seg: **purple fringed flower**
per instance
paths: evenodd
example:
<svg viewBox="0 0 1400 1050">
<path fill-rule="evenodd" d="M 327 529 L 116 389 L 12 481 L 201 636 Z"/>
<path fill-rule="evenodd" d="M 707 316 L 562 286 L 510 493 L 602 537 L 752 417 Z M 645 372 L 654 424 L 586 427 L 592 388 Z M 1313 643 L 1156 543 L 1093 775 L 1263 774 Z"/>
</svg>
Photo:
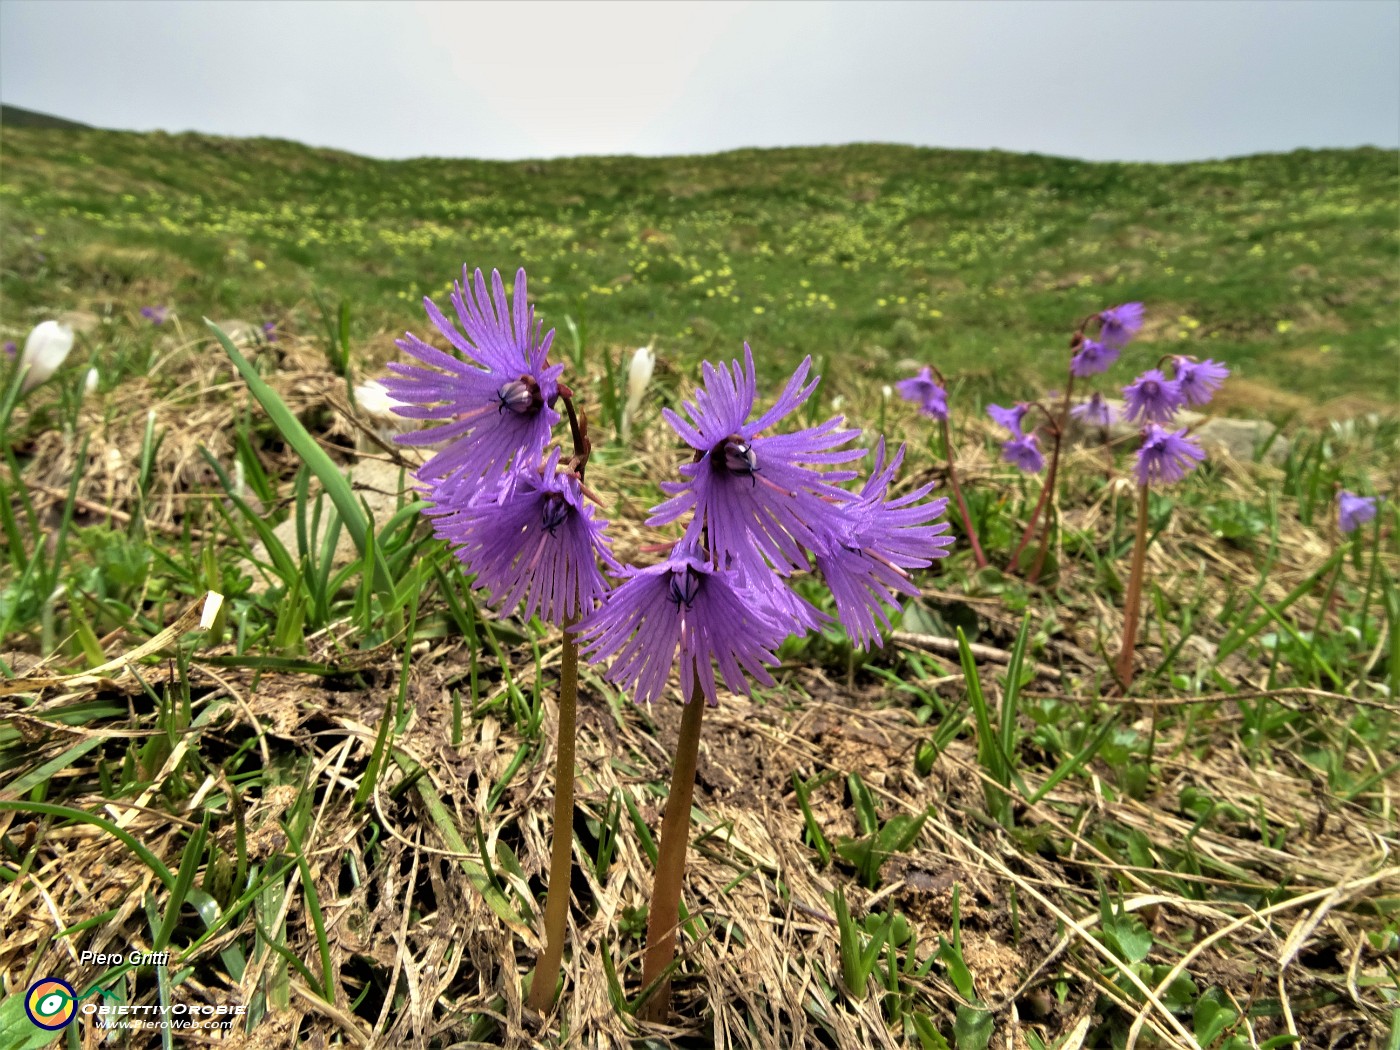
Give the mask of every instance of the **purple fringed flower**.
<svg viewBox="0 0 1400 1050">
<path fill-rule="evenodd" d="M 1183 396 L 1176 381 L 1167 379 L 1159 369 L 1150 369 L 1137 378 L 1134 382 L 1123 389 L 1125 404 L 1125 418 L 1133 422 L 1150 423 L 1168 423 L 1183 405 Z"/>
<path fill-rule="evenodd" d="M 1179 481 L 1206 457 L 1202 448 L 1188 436 L 1185 428 L 1173 432 L 1150 423 L 1144 430 L 1140 447 L 1137 453 L 1136 475 L 1139 485 L 1145 486 L 1155 483 L 1169 484 Z"/>
<path fill-rule="evenodd" d="M 1070 371 L 1073 376 L 1083 378 L 1106 371 L 1120 356 L 1120 347 L 1085 338 L 1071 360 Z"/>
<path fill-rule="evenodd" d="M 1010 409 L 994 404 L 987 405 L 987 413 L 992 420 L 1009 431 L 1016 437 L 1020 437 L 1022 433 L 1021 424 L 1030 407 L 1028 403 L 1019 403 Z"/>
<path fill-rule="evenodd" d="M 7 356 L 14 357 L 18 349 L 16 342 L 12 341 L 6 341 L 4 345 L 4 352 Z"/>
<path fill-rule="evenodd" d="M 1109 427 L 1116 421 L 1116 413 L 1112 406 L 1096 390 L 1089 399 L 1074 406 L 1070 409 L 1070 416 L 1086 426 Z"/>
<path fill-rule="evenodd" d="M 880 441 L 870 477 L 866 481 L 857 500 L 840 507 L 845 527 L 826 550 L 815 552 L 815 566 L 828 583 L 843 624 L 854 644 L 866 648 L 883 645 L 876 619 L 887 629 L 891 626 L 884 608 L 900 609 L 898 594 L 917 596 L 920 592 L 910 579 L 907 569 L 927 567 L 936 558 L 946 557 L 953 540 L 948 523 L 929 524 L 946 511 L 947 498 L 923 501 L 933 487 L 932 483 L 889 501 L 884 498 L 905 454 L 903 445 L 886 465 L 884 440 Z"/>
<path fill-rule="evenodd" d="M 924 366 L 917 375 L 897 382 L 894 387 L 902 398 L 918 404 L 920 413 L 938 420 L 948 420 L 947 392 L 934 378 L 930 367 Z"/>
<path fill-rule="evenodd" d="M 766 669 L 779 663 L 775 652 L 793 625 L 775 621 L 761 598 L 745 587 L 737 571 L 713 569 L 696 548 L 682 543 L 660 564 L 636 571 L 610 595 L 604 604 L 581 621 L 577 629 L 585 656 L 594 663 L 612 659 L 605 676 L 631 692 L 635 702 L 652 702 L 661 697 L 679 654 L 682 695 L 688 703 L 699 688 L 710 705 L 718 704 L 715 664 L 726 687 L 732 692 L 749 693 L 748 675 L 765 686 L 774 682 Z"/>
<path fill-rule="evenodd" d="M 390 363 L 387 368 L 396 375 L 383 380 L 390 397 L 404 404 L 395 411 L 406 418 L 446 420 L 445 424 L 396 437 L 404 445 L 429 445 L 450 442 L 421 468 L 418 477 L 428 480 L 459 474 L 464 482 L 505 476 L 509 466 L 538 460 L 560 415 L 553 409 L 563 365 L 549 366 L 547 356 L 555 331 L 543 335 L 528 301 L 524 268 L 518 270 L 510 307 L 500 273 L 493 271 L 490 293 L 480 270 L 475 271 L 475 285 L 464 266 L 462 281 L 455 284 L 451 298 L 462 332 L 428 299 L 423 300 L 427 315 L 437 329 L 465 357 L 465 361 L 437 349 L 408 333 L 396 345 L 425 365 Z"/>
<path fill-rule="evenodd" d="M 164 306 L 143 306 L 139 312 L 142 317 L 150 321 L 153 325 L 158 326 L 164 323 L 168 316 L 169 308 Z"/>
<path fill-rule="evenodd" d="M 476 577 L 473 586 L 487 588 L 497 606 L 511 609 L 524 600 L 523 616 L 528 619 L 538 611 L 543 619 L 557 626 L 588 611 L 609 591 L 598 565 L 600 561 L 613 572 L 621 571 L 610 552 L 605 520 L 595 516 L 593 507 L 586 502 L 576 475 L 558 470 L 560 452 L 556 447 L 542 464 L 518 471 L 514 485 L 480 488 L 463 484 L 455 477 L 444 480 L 429 494 L 435 503 L 433 530 L 456 548 L 456 555 Z"/>
<path fill-rule="evenodd" d="M 1028 473 L 1035 474 L 1043 470 L 1044 462 L 1035 433 L 1018 436 L 1003 444 L 1003 459 Z"/>
<path fill-rule="evenodd" d="M 698 549 L 704 534 L 716 565 L 742 564 L 749 579 L 766 572 L 765 556 L 776 566 L 805 569 L 808 565 L 806 550 L 820 548 L 840 526 L 839 504 L 854 498 L 833 483 L 855 478 L 853 470 L 820 471 L 809 465 L 845 463 L 865 455 L 863 450 L 844 448 L 860 431 L 838 429 L 843 421 L 839 416 L 813 428 L 765 437 L 759 435 L 802 405 L 817 387 L 817 379 L 804 386 L 811 364 L 810 356 L 799 366 L 773 407 L 749 423 L 757 390 L 751 349 L 745 343 L 745 361 L 716 366 L 702 363 L 703 384 L 692 402 L 681 402 L 689 421 L 667 408 L 662 413 L 671 426 L 697 453 L 696 461 L 679 468 L 686 481 L 661 483 L 661 488 L 671 498 L 654 508 L 649 526 L 666 525 L 693 511 L 685 539 Z"/>
<path fill-rule="evenodd" d="M 262 327 L 263 337 L 266 342 L 271 343 L 277 342 L 276 325 L 274 321 L 269 320 L 263 323 Z"/>
<path fill-rule="evenodd" d="M 1366 497 L 1344 490 L 1339 492 L 1337 498 L 1339 525 L 1343 533 L 1352 533 L 1364 523 L 1375 518 L 1377 512 L 1378 502 L 1377 497 Z"/>
<path fill-rule="evenodd" d="M 1229 375 L 1229 370 L 1227 366 L 1209 359 L 1202 362 L 1196 362 L 1187 357 L 1179 356 L 1175 358 L 1175 380 L 1184 404 L 1194 406 L 1203 405 L 1210 401 L 1215 392 Z"/>
<path fill-rule="evenodd" d="M 1102 311 L 1099 315 L 1100 323 L 1099 339 L 1104 345 L 1121 349 L 1141 328 L 1143 323 L 1144 305 L 1140 302 L 1131 302 Z"/>
</svg>

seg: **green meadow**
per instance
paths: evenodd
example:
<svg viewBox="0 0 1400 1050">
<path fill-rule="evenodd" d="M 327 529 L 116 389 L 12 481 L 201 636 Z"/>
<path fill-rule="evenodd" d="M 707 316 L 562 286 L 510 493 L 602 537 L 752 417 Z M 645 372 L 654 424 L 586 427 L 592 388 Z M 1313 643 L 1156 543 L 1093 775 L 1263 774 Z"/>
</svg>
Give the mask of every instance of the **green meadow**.
<svg viewBox="0 0 1400 1050">
<path fill-rule="evenodd" d="M 1181 165 L 1103 164 L 1034 156 L 881 146 L 743 151 L 707 157 L 379 161 L 280 141 L 8 127 L 0 131 L 0 338 L 22 344 L 35 323 L 63 316 L 78 330 L 75 348 L 53 377 L 26 390 L 15 358 L 0 366 L 0 1050 L 90 1046 L 541 1047 L 1122 1050 L 1400 1047 L 1400 377 L 1400 157 L 1378 150 L 1310 151 Z M 691 457 L 660 415 L 693 395 L 701 364 L 755 348 L 764 408 L 806 354 L 825 376 L 820 393 L 784 425 L 814 425 L 839 409 L 855 427 L 909 445 L 894 494 L 960 479 L 969 511 L 946 513 L 956 541 L 867 653 L 835 626 L 782 643 L 774 682 L 704 712 L 668 1022 L 650 1021 L 642 961 L 661 821 L 682 724 L 675 677 L 664 701 L 640 707 L 587 662 L 579 672 L 573 821 L 552 817 L 564 652 L 557 629 L 492 607 L 430 524 L 412 476 L 424 455 L 399 445 L 354 386 L 381 373 L 403 331 L 429 335 L 422 297 L 443 303 L 462 266 L 529 271 L 531 293 L 590 428 L 588 475 L 620 560 L 651 565 L 677 532 L 646 528 L 648 510 Z M 1108 374 L 1075 386 L 1111 393 L 1169 354 L 1215 358 L 1233 372 L 1204 414 L 1248 420 L 1234 455 L 1217 449 L 1179 484 L 1138 492 L 1133 433 L 1067 436 L 1054 495 L 1006 462 L 984 407 L 1061 391 L 1074 327 L 1106 306 L 1143 301 L 1146 325 Z M 101 1034 L 86 1014 L 55 1035 L 29 1020 L 53 976 L 112 1008 L 236 1007 L 228 1029 Z M 573 848 L 567 940 L 554 1007 L 542 1015 L 528 1007 L 555 832 Z M 950 433 L 883 389 L 927 362 L 949 378 Z M 625 433 L 619 416 L 628 359 L 644 343 L 656 347 L 657 371 Z M 1344 534 L 1336 515 L 1339 490 L 1379 497 L 1375 518 Z M 1127 685 L 1114 670 L 1137 580 L 1142 614 Z M 827 613 L 836 607 L 819 579 L 803 577 L 799 592 Z"/>
</svg>

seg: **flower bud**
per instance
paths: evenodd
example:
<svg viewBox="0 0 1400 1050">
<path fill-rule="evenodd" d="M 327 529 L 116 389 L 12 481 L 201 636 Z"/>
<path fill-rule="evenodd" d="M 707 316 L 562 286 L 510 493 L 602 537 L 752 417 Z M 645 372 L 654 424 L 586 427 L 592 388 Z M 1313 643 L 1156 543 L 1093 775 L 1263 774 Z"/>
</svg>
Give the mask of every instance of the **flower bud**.
<svg viewBox="0 0 1400 1050">
<path fill-rule="evenodd" d="M 637 349 L 633 356 L 628 372 L 628 392 L 625 412 L 628 417 L 633 416 L 641 406 L 641 402 L 654 371 L 655 356 L 650 346 Z"/>
<path fill-rule="evenodd" d="M 100 379 L 98 371 L 95 367 L 91 367 L 85 375 L 83 392 L 85 397 L 89 396 L 96 392 L 98 388 Z"/>
<path fill-rule="evenodd" d="M 57 371 L 72 349 L 74 342 L 74 334 L 71 328 L 59 322 L 50 320 L 41 323 L 32 330 L 26 340 L 20 363 L 21 370 L 27 368 L 23 381 L 23 389 L 28 390 L 46 381 Z"/>
</svg>

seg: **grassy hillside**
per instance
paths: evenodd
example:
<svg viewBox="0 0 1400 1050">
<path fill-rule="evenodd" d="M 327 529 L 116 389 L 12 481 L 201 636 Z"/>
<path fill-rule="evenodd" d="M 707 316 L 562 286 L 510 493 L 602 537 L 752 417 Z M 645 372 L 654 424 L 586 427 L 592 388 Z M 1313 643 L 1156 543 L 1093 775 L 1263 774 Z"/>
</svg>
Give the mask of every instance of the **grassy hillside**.
<svg viewBox="0 0 1400 1050">
<path fill-rule="evenodd" d="M 901 358 L 928 358 L 990 392 L 1023 391 L 1031 377 L 1059 378 L 1065 334 L 1078 318 L 1108 303 L 1140 298 L 1150 306 L 1150 336 L 1160 343 L 1228 361 L 1263 411 L 1354 393 L 1372 404 L 1395 400 L 1398 374 L 1395 202 L 1400 195 L 1395 153 L 1380 150 L 1310 151 L 1186 165 L 1102 164 L 1034 156 L 877 146 L 737 152 L 718 156 L 651 159 L 621 157 L 514 163 L 444 160 L 380 161 L 278 141 L 6 128 L 3 137 L 3 322 L 10 337 L 46 313 L 75 307 L 101 312 L 132 299 L 172 305 L 190 319 L 205 314 L 310 326 L 314 294 L 351 300 L 357 335 L 387 357 L 393 347 L 374 336 L 423 327 L 419 296 L 441 294 L 461 265 L 529 268 L 533 292 L 551 324 L 573 315 L 594 342 L 637 345 L 656 336 L 664 353 L 689 362 L 702 353 L 731 353 L 747 338 L 776 372 L 806 352 L 879 380 L 898 376 Z"/>
</svg>

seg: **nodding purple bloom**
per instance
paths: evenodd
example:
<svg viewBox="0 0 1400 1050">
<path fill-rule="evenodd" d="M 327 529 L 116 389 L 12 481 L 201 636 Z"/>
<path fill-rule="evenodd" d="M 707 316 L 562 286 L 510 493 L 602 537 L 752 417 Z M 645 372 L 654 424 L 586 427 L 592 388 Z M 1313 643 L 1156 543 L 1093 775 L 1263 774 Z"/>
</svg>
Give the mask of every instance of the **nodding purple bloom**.
<svg viewBox="0 0 1400 1050">
<path fill-rule="evenodd" d="M 1022 435 L 1021 424 L 1030 407 L 1028 403 L 1019 403 L 1010 409 L 994 404 L 987 405 L 987 413 L 993 421 L 1011 432 L 1013 436 L 1018 437 Z"/>
<path fill-rule="evenodd" d="M 158 326 L 164 323 L 168 316 L 169 308 L 164 306 L 143 306 L 139 312 L 142 317 L 150 321 L 153 325 Z"/>
<path fill-rule="evenodd" d="M 537 613 L 556 626 L 589 611 L 609 590 L 597 564 L 601 562 L 614 572 L 621 570 L 610 553 L 605 520 L 595 516 L 593 507 L 586 502 L 576 475 L 558 470 L 560 452 L 556 447 L 541 465 L 519 470 L 514 485 L 474 489 L 449 478 L 432 491 L 434 532 L 455 547 L 457 556 L 476 577 L 473 587 L 486 588 L 497 606 L 511 609 L 524 600 L 523 616 L 527 619 Z"/>
<path fill-rule="evenodd" d="M 12 357 L 16 354 L 18 348 L 16 342 L 12 341 L 6 341 L 3 348 L 6 355 Z"/>
<path fill-rule="evenodd" d="M 779 663 L 775 651 L 793 625 L 775 620 L 761 597 L 748 590 L 737 571 L 713 569 L 697 548 L 682 543 L 660 564 L 636 571 L 610 595 L 604 604 L 582 620 L 577 628 L 583 651 L 592 663 L 612 659 L 605 676 L 630 691 L 635 702 L 652 702 L 661 697 L 679 654 L 682 695 L 689 703 L 698 687 L 710 705 L 718 704 L 715 664 L 726 687 L 732 692 L 749 693 L 748 675 L 766 686 L 774 683 L 767 669 Z"/>
<path fill-rule="evenodd" d="M 864 456 L 864 450 L 844 448 L 860 431 L 839 429 L 842 417 L 793 433 L 761 436 L 809 399 L 819 381 L 803 386 L 811 366 L 810 357 L 803 361 L 769 411 L 749 422 L 757 392 L 752 352 L 745 343 L 745 360 L 727 365 L 702 364 L 703 383 L 692 402 L 681 402 L 689 421 L 667 408 L 662 413 L 675 432 L 697 452 L 696 460 L 679 468 L 685 480 L 660 484 L 671 498 L 653 509 L 652 526 L 669 524 L 693 510 L 685 538 L 698 549 L 703 534 L 717 566 L 743 565 L 747 578 L 761 577 L 767 569 L 765 557 L 785 569 L 808 568 L 807 549 L 818 549 L 840 526 L 839 504 L 854 498 L 833 483 L 855 478 L 853 470 L 821 471 L 812 467 L 847 462 Z"/>
<path fill-rule="evenodd" d="M 1150 369 L 1137 378 L 1134 382 L 1123 389 L 1125 404 L 1125 418 L 1133 422 L 1150 423 L 1168 423 L 1183 404 L 1183 396 L 1176 381 L 1167 379 L 1159 369 Z"/>
<path fill-rule="evenodd" d="M 1206 457 L 1202 448 L 1188 436 L 1185 428 L 1173 432 L 1150 423 L 1144 430 L 1140 447 L 1137 453 L 1136 473 L 1138 484 L 1144 487 L 1154 483 L 1170 484 L 1179 481 Z"/>
<path fill-rule="evenodd" d="M 934 378 L 930 367 L 924 366 L 916 376 L 899 381 L 894 386 L 902 399 L 917 403 L 921 413 L 938 420 L 948 420 L 948 410 L 946 390 Z"/>
<path fill-rule="evenodd" d="M 1215 392 L 1229 375 L 1229 369 L 1224 365 L 1209 359 L 1202 362 L 1196 362 L 1187 357 L 1179 356 L 1175 358 L 1175 379 L 1184 404 L 1195 406 L 1203 405 L 1210 401 Z"/>
<path fill-rule="evenodd" d="M 461 332 L 429 298 L 424 300 L 425 311 L 436 328 L 466 360 L 438 350 L 410 333 L 396 344 L 423 365 L 390 363 L 387 368 L 396 375 L 383 381 L 390 397 L 402 403 L 395 411 L 406 418 L 446 420 L 442 425 L 396 437 L 397 442 L 411 446 L 450 442 L 422 467 L 418 476 L 426 481 L 459 474 L 464 483 L 505 476 L 510 463 L 527 464 L 538 461 L 560 416 L 554 409 L 562 365 L 550 366 L 546 358 L 554 337 L 553 329 L 541 338 L 533 307 L 528 305 L 525 270 L 518 270 L 510 306 L 500 274 L 493 270 L 491 291 L 479 269 L 472 278 L 464 266 L 462 281 L 455 283 L 451 297 Z"/>
<path fill-rule="evenodd" d="M 1002 445 L 1003 459 L 1025 472 L 1033 474 L 1039 473 L 1043 469 L 1044 461 L 1035 433 L 1018 436 Z"/>
<path fill-rule="evenodd" d="M 946 511 L 947 498 L 923 501 L 933 487 L 932 482 L 890 501 L 884 498 L 906 452 L 903 445 L 886 465 L 884 440 L 880 441 L 870 477 L 866 481 L 857 500 L 840 508 L 845 527 L 826 550 L 815 552 L 815 565 L 832 592 L 841 620 L 853 642 L 858 646 L 883 645 L 876 619 L 887 629 L 891 626 L 884 608 L 900 609 L 898 594 L 917 596 L 920 592 L 910 579 L 907 569 L 928 567 L 935 558 L 945 557 L 953 541 L 948 523 L 929 524 Z"/>
<path fill-rule="evenodd" d="M 1091 339 L 1085 338 L 1071 360 L 1070 371 L 1073 376 L 1083 378 L 1106 371 L 1120 356 L 1121 348 Z"/>
<path fill-rule="evenodd" d="M 1131 302 L 1102 311 L 1099 315 L 1100 323 L 1099 339 L 1104 345 L 1121 349 L 1141 328 L 1143 323 L 1144 305 L 1140 302 Z"/>
<path fill-rule="evenodd" d="M 1110 427 L 1116 420 L 1116 413 L 1113 407 L 1096 390 L 1089 399 L 1074 406 L 1070 410 L 1070 415 L 1085 426 Z"/>
<path fill-rule="evenodd" d="M 262 328 L 263 337 L 266 342 L 271 343 L 277 342 L 276 326 L 275 322 L 270 320 L 263 323 Z"/>
<path fill-rule="evenodd" d="M 1339 526 L 1343 533 L 1352 533 L 1364 523 L 1375 518 L 1377 513 L 1378 499 L 1374 497 L 1365 497 L 1343 489 L 1337 496 Z"/>
</svg>

